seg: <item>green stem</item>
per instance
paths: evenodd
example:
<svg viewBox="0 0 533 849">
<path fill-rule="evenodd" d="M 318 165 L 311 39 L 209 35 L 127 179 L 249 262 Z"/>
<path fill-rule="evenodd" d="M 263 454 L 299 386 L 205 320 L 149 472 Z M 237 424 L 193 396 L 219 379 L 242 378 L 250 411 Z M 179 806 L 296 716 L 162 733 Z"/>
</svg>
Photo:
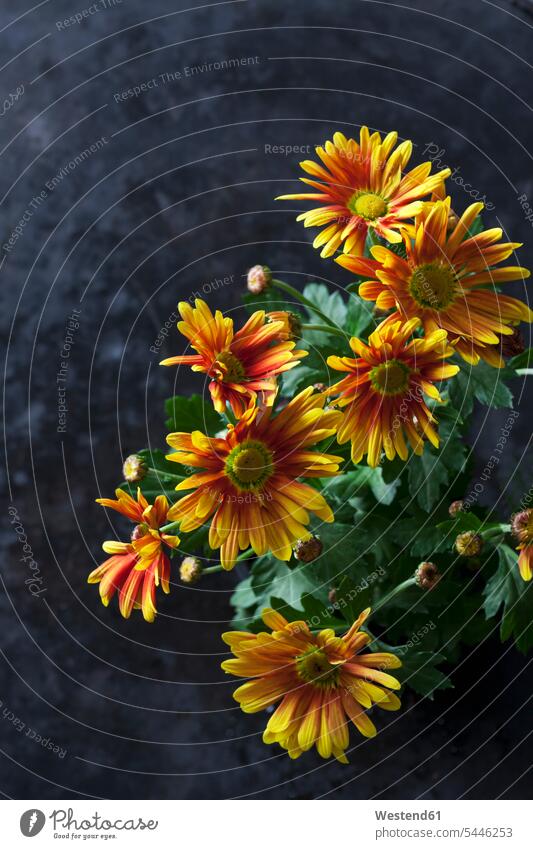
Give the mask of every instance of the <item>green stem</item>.
<svg viewBox="0 0 533 849">
<path fill-rule="evenodd" d="M 379 610 L 388 603 L 394 598 L 405 590 L 411 587 L 416 585 L 416 580 L 414 576 L 412 576 L 398 585 L 392 590 L 384 597 L 380 601 L 377 607 L 373 610 L 373 614 L 374 613 Z"/>
<path fill-rule="evenodd" d="M 302 330 L 316 331 L 320 331 L 326 333 L 338 335 L 344 339 L 348 339 L 348 334 L 347 334 L 339 328 L 331 326 L 327 326 L 316 324 L 302 324 Z"/>
<path fill-rule="evenodd" d="M 311 301 L 291 285 L 276 279 L 272 279 L 272 285 L 291 295 L 294 299 L 298 300 L 316 314 L 329 326 L 334 328 L 337 330 L 335 323 L 327 316 Z"/>
<path fill-rule="evenodd" d="M 490 528 L 484 531 L 480 531 L 480 535 L 486 542 L 498 536 L 503 535 L 511 531 L 511 525 L 503 523 L 495 528 Z"/>
<path fill-rule="evenodd" d="M 207 574 L 211 574 L 216 573 L 222 571 L 226 571 L 221 563 L 202 569 L 202 575 Z M 247 549 L 246 551 L 240 553 L 236 558 L 236 562 L 240 562 L 253 556 L 255 556 L 255 552 L 251 549 Z"/>
<path fill-rule="evenodd" d="M 178 530 L 179 530 L 179 526 L 180 522 L 176 521 L 177 522 L 172 522 L 159 528 L 159 531 L 163 533 L 169 533 L 169 531 Z"/>
</svg>

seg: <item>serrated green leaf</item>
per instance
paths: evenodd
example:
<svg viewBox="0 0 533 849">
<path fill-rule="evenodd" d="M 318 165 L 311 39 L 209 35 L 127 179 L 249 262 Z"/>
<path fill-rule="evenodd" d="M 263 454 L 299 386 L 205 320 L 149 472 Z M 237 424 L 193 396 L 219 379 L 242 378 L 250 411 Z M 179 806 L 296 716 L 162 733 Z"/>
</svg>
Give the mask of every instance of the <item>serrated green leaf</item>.
<svg viewBox="0 0 533 849">
<path fill-rule="evenodd" d="M 222 416 L 214 410 L 211 402 L 204 400 L 201 396 L 193 394 L 187 397 L 177 395 L 166 400 L 165 409 L 168 417 L 165 424 L 169 432 L 191 432 L 197 429 L 210 436 L 214 436 L 218 432 L 224 428 L 224 422 Z"/>
<path fill-rule="evenodd" d="M 325 284 L 319 283 L 310 283 L 303 289 L 303 295 L 316 306 L 316 312 L 305 306 L 311 323 L 324 325 L 324 316 L 331 320 L 337 328 L 344 328 L 347 312 L 347 306 L 339 292 L 331 292 Z M 313 348 L 331 344 L 332 336 L 325 331 L 306 331 L 306 336 Z"/>
<path fill-rule="evenodd" d="M 348 304 L 344 328 L 349 335 L 358 337 L 362 335 L 372 323 L 373 315 L 372 305 L 365 301 L 356 294 L 351 294 L 348 300 Z"/>
<path fill-rule="evenodd" d="M 438 450 L 426 444 L 422 456 L 412 456 L 409 461 L 408 470 L 409 487 L 412 495 L 416 495 L 418 503 L 422 509 L 429 513 L 438 501 L 441 495 L 442 490 L 452 479 L 456 475 L 463 470 L 466 458 L 466 447 L 463 441 L 456 436 L 447 438 L 442 433 L 441 440 L 441 446 Z"/>
<path fill-rule="evenodd" d="M 533 348 L 529 348 L 512 358 L 508 362 L 508 367 L 513 369 L 526 368 L 533 366 Z"/>
<path fill-rule="evenodd" d="M 473 367 L 461 361 L 459 373 L 448 382 L 448 392 L 451 402 L 463 418 L 467 417 L 472 413 L 474 399 L 478 400 L 481 404 L 495 408 L 513 407 L 513 396 L 505 381 L 515 376 L 510 368 L 498 369 L 494 368 L 483 362 Z"/>
<path fill-rule="evenodd" d="M 503 611 L 500 630 L 502 642 L 512 636 L 518 648 L 525 654 L 533 645 L 533 619 L 532 615 L 533 603 L 533 583 L 523 581 L 518 570 L 518 554 L 506 545 L 498 545 L 499 565 L 495 573 L 487 583 L 484 591 L 485 601 L 484 606 L 486 617 L 491 618 L 497 615 L 503 605 Z"/>
<path fill-rule="evenodd" d="M 413 649 L 408 649 L 404 655 L 400 654 L 403 666 L 395 672 L 397 678 L 404 684 L 408 686 L 420 695 L 428 697 L 433 700 L 435 691 L 453 688 L 453 684 L 449 677 L 436 666 L 445 660 L 444 656 L 438 653 Z"/>
</svg>

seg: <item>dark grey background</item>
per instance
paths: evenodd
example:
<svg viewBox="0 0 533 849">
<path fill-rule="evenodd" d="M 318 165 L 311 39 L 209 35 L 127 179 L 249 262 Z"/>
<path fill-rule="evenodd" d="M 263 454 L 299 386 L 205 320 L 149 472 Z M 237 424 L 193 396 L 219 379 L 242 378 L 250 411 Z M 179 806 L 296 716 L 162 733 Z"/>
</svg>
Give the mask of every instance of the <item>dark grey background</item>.
<svg viewBox="0 0 533 849">
<path fill-rule="evenodd" d="M 524 192 L 532 201 L 532 2 L 323 0 L 214 3 L 123 0 L 66 29 L 57 23 L 92 4 L 46 0 L 32 10 L 19 0 L 2 0 L 0 11 L 1 97 L 24 85 L 24 93 L 0 118 L 2 244 L 28 209 L 32 214 L 1 268 L 2 334 L 9 342 L 6 370 L 6 505 L 3 518 L 0 689 L 1 791 L 15 798 L 102 797 L 221 798 L 238 796 L 308 798 L 522 797 L 528 793 L 529 678 L 525 659 L 493 638 L 451 671 L 455 686 L 431 702 L 407 696 L 402 714 L 378 717 L 383 731 L 371 742 L 352 735 L 351 765 L 345 768 L 310 753 L 296 762 L 260 741 L 264 715 L 244 716 L 230 698 L 234 683 L 219 672 L 224 648 L 219 636 L 231 614 L 227 596 L 238 576 L 219 576 L 191 590 L 175 586 L 152 627 L 137 616 L 125 623 L 114 606 L 105 611 L 85 576 L 102 557 L 100 543 L 112 530 L 94 498 L 118 484 L 122 456 L 146 444 L 164 444 L 163 400 L 174 391 L 202 390 L 200 382 L 157 367 L 159 357 L 149 350 L 176 303 L 216 278 L 233 277 L 233 283 L 217 291 L 207 285 L 209 303 L 227 308 L 238 305 L 247 267 L 263 261 L 297 286 L 316 278 L 345 286 L 346 274 L 311 248 L 311 234 L 294 221 L 297 204 L 273 202 L 274 195 L 296 189 L 300 156 L 265 153 L 265 145 L 319 144 L 337 129 L 351 134 L 362 123 L 415 140 L 417 162 L 430 142 L 444 149 L 441 162 L 454 168 L 495 206 L 486 218 L 525 243 L 521 260 L 531 266 L 532 230 L 517 199 Z M 57 375 L 66 322 L 73 308 L 82 310 L 68 368 L 66 434 L 57 434 Z M 503 467 L 491 482 L 493 498 L 505 487 L 530 435 L 530 403 L 519 385 L 521 411 Z M 41 573 L 45 592 L 33 599 L 24 582 L 28 572 L 6 508 L 16 508 Z M 481 412 L 473 429 L 481 469 L 506 415 Z M 35 210 L 30 204 L 59 170 L 102 136 L 102 147 L 67 174 Z M 184 68 L 239 57 L 260 57 L 242 68 L 185 75 Z M 183 75 L 119 103 L 113 95 L 177 70 Z M 28 727 L 67 752 L 62 758 L 26 735 Z M 175 331 L 162 350 L 169 355 L 181 345 Z M 456 188 L 453 201 L 462 209 L 470 199 Z M 531 459 L 522 466 L 522 486 L 529 485 Z M 501 505 L 502 516 L 515 505 L 507 495 Z"/>
</svg>

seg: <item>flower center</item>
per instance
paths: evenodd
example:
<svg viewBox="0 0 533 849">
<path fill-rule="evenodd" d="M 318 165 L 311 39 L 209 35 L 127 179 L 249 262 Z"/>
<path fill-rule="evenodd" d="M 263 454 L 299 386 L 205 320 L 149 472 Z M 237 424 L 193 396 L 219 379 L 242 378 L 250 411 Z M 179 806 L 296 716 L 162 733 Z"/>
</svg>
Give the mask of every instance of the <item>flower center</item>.
<svg viewBox="0 0 533 849">
<path fill-rule="evenodd" d="M 216 356 L 215 366 L 221 366 L 222 378 L 223 382 L 238 382 L 245 377 L 245 371 L 244 367 L 238 358 L 230 351 L 223 351 Z"/>
<path fill-rule="evenodd" d="M 387 202 L 380 196 L 371 192 L 356 192 L 348 201 L 348 208 L 354 213 L 368 220 L 374 220 L 383 216 L 387 212 L 388 206 Z"/>
<path fill-rule="evenodd" d="M 273 468 L 273 456 L 264 443 L 256 441 L 249 441 L 243 443 L 232 450 L 226 461 L 225 468 L 226 473 L 234 485 L 241 490 L 258 490 L 272 474 Z"/>
<path fill-rule="evenodd" d="M 392 359 L 373 368 L 370 373 L 371 384 L 375 390 L 385 395 L 396 395 L 404 393 L 408 386 L 411 369 L 404 363 L 398 360 Z"/>
<path fill-rule="evenodd" d="M 297 673 L 302 680 L 315 686 L 321 688 L 332 688 L 338 686 L 339 676 L 338 668 L 332 665 L 329 661 L 325 652 L 319 649 L 314 648 L 304 654 L 296 657 L 296 667 Z"/>
<path fill-rule="evenodd" d="M 457 290 L 455 274 L 450 267 L 435 262 L 417 267 L 410 278 L 409 285 L 409 292 L 418 305 L 427 308 L 438 310 L 445 309 L 455 298 Z"/>
</svg>

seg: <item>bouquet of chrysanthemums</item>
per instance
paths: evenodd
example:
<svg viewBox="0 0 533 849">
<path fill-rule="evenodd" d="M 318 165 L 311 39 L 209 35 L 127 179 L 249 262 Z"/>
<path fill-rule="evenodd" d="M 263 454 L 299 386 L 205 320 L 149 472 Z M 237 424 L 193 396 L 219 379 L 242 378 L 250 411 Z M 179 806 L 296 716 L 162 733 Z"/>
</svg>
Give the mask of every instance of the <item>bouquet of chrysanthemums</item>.
<svg viewBox="0 0 533 849">
<path fill-rule="evenodd" d="M 526 481 L 510 516 L 483 507 L 482 491 L 503 457 L 516 416 L 508 381 L 533 372 L 518 325 L 533 322 L 533 313 L 524 302 L 501 293 L 501 284 L 527 278 L 530 273 L 513 259 L 519 243 L 502 241 L 502 229 L 483 226 L 481 202 L 453 210 L 445 187 L 449 169 L 433 173 L 430 161 L 409 169 L 413 144 L 361 128 L 358 141 L 338 132 L 316 151 L 319 160 L 301 162 L 308 193 L 283 195 L 281 199 L 314 201 L 314 208 L 298 216 L 306 227 L 320 228 L 313 245 L 339 265 L 348 285 L 332 291 L 323 283 L 309 283 L 301 293 L 261 264 L 249 269 L 244 300 L 249 316 L 242 326 L 201 300 L 179 303 L 181 352 L 161 365 L 188 367 L 208 381 L 208 394 L 167 399 L 168 449 L 139 451 L 124 461 L 124 480 L 114 498 L 97 500 L 131 520 L 131 538 L 103 542 L 109 558 L 89 575 L 106 606 L 116 593 L 122 617 L 138 609 L 148 623 L 154 620 L 159 589 L 168 594 L 173 583 L 207 581 L 212 573 L 239 567 L 240 580 L 233 591 L 234 628 L 221 636 L 230 649 L 222 669 L 243 680 L 233 695 L 245 712 L 268 711 L 264 743 L 279 743 L 293 759 L 315 746 L 321 756 L 345 762 L 351 724 L 367 738 L 376 735 L 375 709 L 400 710 L 399 690 L 406 686 L 425 697 L 453 685 L 448 673 L 464 648 L 481 643 L 498 627 L 503 641 L 512 637 L 523 653 L 533 644 L 531 579 L 533 562 L 533 492 Z M 490 446 L 482 475 L 473 474 L 467 437 L 474 404 L 510 409 L 497 444 Z"/>
</svg>

